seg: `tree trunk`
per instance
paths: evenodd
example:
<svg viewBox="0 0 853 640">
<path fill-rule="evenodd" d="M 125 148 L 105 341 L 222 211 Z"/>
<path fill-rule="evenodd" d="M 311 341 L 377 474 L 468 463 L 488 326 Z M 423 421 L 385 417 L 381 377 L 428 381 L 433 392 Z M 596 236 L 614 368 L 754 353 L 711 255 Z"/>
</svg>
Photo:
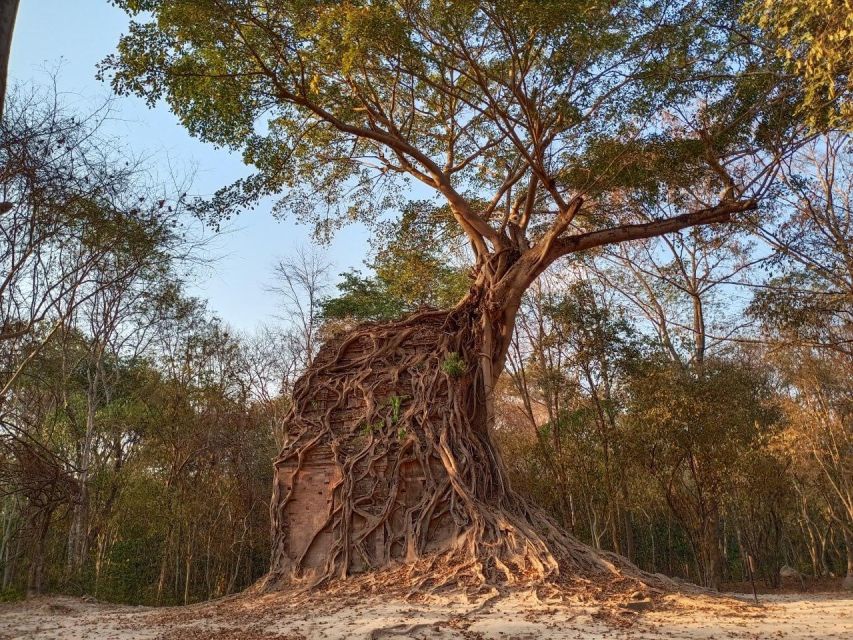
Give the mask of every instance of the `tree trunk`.
<svg viewBox="0 0 853 640">
<path fill-rule="evenodd" d="M 0 0 L 0 118 L 2 118 L 4 111 L 5 97 L 7 86 L 8 65 L 16 16 L 18 8 L 19 0 Z"/>
<path fill-rule="evenodd" d="M 33 516 L 31 532 L 32 540 L 27 586 L 27 597 L 38 595 L 42 593 L 44 586 L 44 573 L 46 561 L 46 541 L 53 513 L 53 508 L 38 508 Z"/>
<path fill-rule="evenodd" d="M 87 417 L 87 424 L 85 440 L 81 455 L 78 460 L 78 465 L 81 470 L 77 478 L 78 492 L 72 511 L 71 524 L 69 528 L 67 543 L 66 574 L 67 578 L 79 578 L 83 567 L 88 556 L 89 524 L 89 509 L 90 505 L 89 486 L 89 469 L 91 462 L 91 441 L 93 436 L 94 422 L 93 408 L 90 407 Z"/>
<path fill-rule="evenodd" d="M 458 585 L 553 580 L 579 575 L 618 578 L 642 574 L 619 557 L 595 552 L 564 533 L 549 517 L 513 492 L 490 432 L 495 420 L 491 391 L 504 363 L 518 301 L 497 299 L 487 288 L 473 288 L 469 296 L 451 311 L 422 311 L 400 321 L 381 325 L 364 325 L 324 346 L 308 371 L 295 385 L 288 440 L 276 461 L 272 506 L 273 546 L 268 586 L 301 579 L 315 583 L 405 562 L 415 579 L 412 589 L 437 588 L 450 582 Z"/>
<path fill-rule="evenodd" d="M 722 577 L 722 556 L 720 547 L 719 524 L 719 512 L 717 506 L 713 505 L 710 513 L 701 518 L 700 529 L 698 537 L 699 554 L 699 570 L 702 586 L 718 591 Z"/>
</svg>

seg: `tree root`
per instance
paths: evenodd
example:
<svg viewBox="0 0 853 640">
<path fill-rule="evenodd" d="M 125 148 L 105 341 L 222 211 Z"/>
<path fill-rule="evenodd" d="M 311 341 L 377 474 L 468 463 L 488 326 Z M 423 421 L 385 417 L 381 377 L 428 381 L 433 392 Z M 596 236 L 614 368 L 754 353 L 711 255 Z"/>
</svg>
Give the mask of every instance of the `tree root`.
<svg viewBox="0 0 853 640">
<path fill-rule="evenodd" d="M 288 420 L 288 439 L 275 464 L 275 480 L 271 511 L 273 534 L 271 569 L 263 585 L 273 589 L 289 583 L 315 586 L 362 573 L 355 581 L 360 587 L 404 585 L 410 597 L 460 588 L 481 593 L 497 586 L 581 587 L 594 590 L 671 589 L 675 584 L 643 572 L 618 556 L 597 552 L 569 536 L 542 510 L 528 503 L 510 489 L 499 453 L 492 442 L 489 388 L 493 388 L 492 368 L 500 348 L 492 337 L 497 332 L 479 298 L 473 295 L 450 311 L 425 310 L 395 323 L 362 326 L 324 346 L 311 367 L 297 383 Z M 327 503 L 305 509 L 318 525 L 307 531 L 293 507 L 315 488 L 313 465 L 327 474 Z"/>
</svg>

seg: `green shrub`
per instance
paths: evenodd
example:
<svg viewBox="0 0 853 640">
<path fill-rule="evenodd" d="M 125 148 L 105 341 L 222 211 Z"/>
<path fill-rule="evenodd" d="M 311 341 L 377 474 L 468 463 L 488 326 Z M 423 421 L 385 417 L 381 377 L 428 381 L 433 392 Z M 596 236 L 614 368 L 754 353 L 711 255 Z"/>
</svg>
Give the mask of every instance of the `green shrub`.
<svg viewBox="0 0 853 640">
<path fill-rule="evenodd" d="M 465 372 L 467 368 L 465 362 L 457 352 L 449 352 L 442 363 L 441 368 L 445 374 L 452 378 L 457 378 L 462 376 Z"/>
</svg>

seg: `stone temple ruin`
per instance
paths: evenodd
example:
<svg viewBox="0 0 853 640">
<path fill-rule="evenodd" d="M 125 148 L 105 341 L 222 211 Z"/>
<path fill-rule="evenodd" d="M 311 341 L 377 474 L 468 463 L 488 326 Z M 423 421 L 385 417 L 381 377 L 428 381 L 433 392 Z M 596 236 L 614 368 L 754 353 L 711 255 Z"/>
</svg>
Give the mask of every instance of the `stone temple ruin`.
<svg viewBox="0 0 853 640">
<path fill-rule="evenodd" d="M 446 313 L 437 314 L 433 321 L 413 323 L 408 329 L 402 320 L 388 345 L 373 331 L 358 331 L 324 344 L 308 373 L 297 383 L 288 426 L 288 441 L 276 462 L 272 511 L 274 537 L 272 565 L 274 575 L 284 579 L 317 577 L 329 568 L 327 564 L 344 553 L 346 573 L 355 573 L 416 557 L 417 552 L 441 550 L 451 544 L 456 532 L 447 507 L 434 498 L 450 487 L 442 461 L 423 446 L 422 428 L 425 421 L 441 420 L 441 396 L 426 414 L 412 415 L 406 411 L 406 399 L 414 396 L 414 380 L 441 376 L 436 355 L 432 368 L 424 364 L 424 354 L 435 354 Z M 439 388 L 447 395 L 446 381 Z"/>
</svg>

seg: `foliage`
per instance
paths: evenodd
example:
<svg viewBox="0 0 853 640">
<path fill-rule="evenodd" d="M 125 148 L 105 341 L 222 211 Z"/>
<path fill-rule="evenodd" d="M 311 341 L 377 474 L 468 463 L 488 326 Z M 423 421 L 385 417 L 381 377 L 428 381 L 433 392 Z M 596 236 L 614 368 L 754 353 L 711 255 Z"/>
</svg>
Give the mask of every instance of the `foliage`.
<svg viewBox="0 0 853 640">
<path fill-rule="evenodd" d="M 160 343 L 147 361 L 134 362 L 120 355 L 114 363 L 119 384 L 108 403 L 101 406 L 94 419 L 92 472 L 87 476 L 89 503 L 86 530 L 89 547 L 79 572 L 71 575 L 62 567 L 74 506 L 54 520 L 45 550 L 49 572 L 46 587 L 88 593 L 105 600 L 143 604 L 192 602 L 232 592 L 254 582 L 266 569 L 268 541 L 267 502 L 271 471 L 267 462 L 275 453 L 274 431 L 246 393 L 248 375 L 239 345 L 216 324 L 194 316 L 187 318 L 193 329 L 168 347 Z M 63 342 L 53 341 L 19 386 L 19 405 L 34 411 L 41 402 L 50 410 L 52 397 L 63 394 L 72 404 L 85 409 L 86 378 L 71 373 L 70 378 L 56 364 L 67 356 Z M 53 450 L 68 456 L 82 437 L 72 430 L 71 409 L 59 407 L 47 413 L 43 432 L 29 432 Z M 26 579 L 27 556 L 7 561 L 7 578 L 13 586 Z M 28 509 L 25 503 L 3 513 L 13 537 L 6 544 L 27 533 L 11 525 L 17 509 Z"/>
<path fill-rule="evenodd" d="M 391 295 L 383 282 L 376 277 L 364 277 L 357 271 L 352 270 L 341 274 L 342 280 L 337 286 L 339 296 L 329 298 L 322 303 L 322 312 L 325 319 L 340 319 L 353 318 L 358 320 L 377 321 L 393 319 L 401 316 L 407 309 L 404 301 Z"/>
<path fill-rule="evenodd" d="M 442 371 L 448 376 L 452 378 L 462 377 L 467 369 L 464 359 L 456 352 L 450 352 L 445 357 L 441 364 Z"/>
<path fill-rule="evenodd" d="M 782 335 L 791 340 L 829 347 L 848 353 L 853 352 L 849 344 L 849 338 L 851 325 L 850 312 L 850 294 L 823 289 L 824 282 L 811 271 L 792 271 L 768 282 L 768 289 L 756 292 L 749 307 L 749 313 L 762 321 L 764 327 L 772 335 L 778 336 Z"/>
<path fill-rule="evenodd" d="M 654 1 L 640 4 L 599 0 L 452 2 L 295 2 L 120 0 L 132 21 L 116 52 L 100 65 L 118 93 L 139 95 L 152 104 L 164 99 L 190 133 L 214 144 L 241 151 L 255 174 L 219 191 L 210 201 L 195 203 L 196 210 L 218 219 L 269 195 L 280 197 L 275 209 L 313 223 L 320 239 L 352 220 L 373 224 L 390 214 L 414 211 L 420 220 L 433 215 L 414 198 L 425 188 L 440 201 L 456 233 L 466 237 L 480 266 L 496 253 L 513 250 L 541 266 L 588 245 L 612 241 L 612 236 L 592 236 L 579 245 L 568 238 L 636 220 L 619 214 L 611 205 L 626 195 L 664 200 L 696 217 L 672 219 L 657 232 L 713 221 L 750 208 L 766 189 L 768 172 L 799 140 L 797 122 L 791 118 L 788 78 L 779 73 L 779 63 L 755 42 L 758 31 L 740 22 L 740 3 Z M 645 228 L 633 228 L 630 235 L 649 233 Z"/>
<path fill-rule="evenodd" d="M 813 127 L 823 129 L 837 126 L 850 128 L 853 123 L 853 71 L 850 52 L 853 47 L 853 4 L 848 0 L 753 0 L 747 7 L 747 17 L 760 26 L 770 38 L 789 68 L 803 80 L 800 107 Z"/>
<path fill-rule="evenodd" d="M 626 417 L 628 429 L 626 438 L 637 451 L 637 458 L 645 460 L 652 476 L 660 483 L 668 504 L 687 532 L 697 557 L 703 585 L 717 587 L 721 577 L 720 560 L 713 551 L 717 538 L 723 500 L 732 490 L 731 482 L 736 478 L 734 470 L 748 452 L 766 442 L 778 421 L 778 413 L 772 405 L 773 391 L 762 373 L 743 364 L 709 360 L 701 375 L 669 363 L 651 363 L 640 365 L 632 374 L 629 384 L 630 402 Z M 705 542 L 705 536 L 711 536 L 712 544 Z"/>
<path fill-rule="evenodd" d="M 433 208 L 426 215 L 420 214 L 429 204 L 420 202 L 405 211 L 399 220 L 382 224 L 373 244 L 379 245 L 375 256 L 368 264 L 373 273 L 367 277 L 354 270 L 341 274 L 342 280 L 337 286 L 339 294 L 325 299 L 322 303 L 322 314 L 327 320 L 348 319 L 374 321 L 391 320 L 422 307 L 448 308 L 457 303 L 468 290 L 470 283 L 463 269 L 450 266 L 449 256 L 458 239 L 453 236 L 452 221 L 446 211 Z"/>
</svg>

